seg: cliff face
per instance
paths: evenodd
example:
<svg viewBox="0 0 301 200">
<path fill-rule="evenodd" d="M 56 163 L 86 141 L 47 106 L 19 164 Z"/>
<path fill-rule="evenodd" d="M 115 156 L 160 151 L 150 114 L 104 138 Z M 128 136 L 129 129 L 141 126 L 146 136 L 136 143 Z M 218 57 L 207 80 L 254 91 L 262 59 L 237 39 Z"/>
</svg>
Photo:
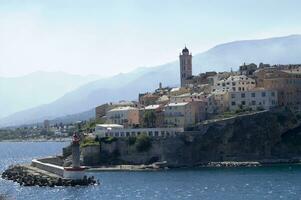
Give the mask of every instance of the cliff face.
<svg viewBox="0 0 301 200">
<path fill-rule="evenodd" d="M 150 138 L 151 145 L 149 149 L 138 150 L 136 144 L 128 138 L 120 138 L 110 143 L 101 143 L 101 149 L 97 151 L 93 151 L 93 155 L 86 153 L 83 154 L 83 159 L 89 161 L 84 164 L 144 164 L 159 161 L 166 161 L 170 167 L 188 166 L 192 166 L 211 161 L 254 161 L 270 159 L 291 159 L 301 157 L 301 116 L 286 110 L 263 112 L 205 124 L 195 127 L 195 131 L 186 132 L 176 137 L 164 138 Z M 92 161 L 97 159 L 97 163 Z"/>
</svg>

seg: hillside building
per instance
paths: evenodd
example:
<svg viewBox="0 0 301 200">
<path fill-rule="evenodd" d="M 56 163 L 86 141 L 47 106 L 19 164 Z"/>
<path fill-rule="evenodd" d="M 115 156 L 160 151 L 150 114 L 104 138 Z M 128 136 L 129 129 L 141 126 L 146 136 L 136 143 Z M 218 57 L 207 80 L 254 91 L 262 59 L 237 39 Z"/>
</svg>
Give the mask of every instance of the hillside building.
<svg viewBox="0 0 301 200">
<path fill-rule="evenodd" d="M 131 107 L 127 106 L 128 107 L 118 107 L 108 111 L 106 115 L 107 119 L 107 122 L 110 124 L 117 124 L 122 125 L 125 127 L 135 127 L 139 125 L 139 109 L 135 107 Z"/>
<path fill-rule="evenodd" d="M 261 88 L 257 88 L 249 91 L 235 91 L 229 92 L 229 107 L 230 111 L 235 111 L 241 109 L 262 110 L 269 110 L 274 107 L 278 106 L 278 103 L 277 90 L 272 90 Z"/>
</svg>

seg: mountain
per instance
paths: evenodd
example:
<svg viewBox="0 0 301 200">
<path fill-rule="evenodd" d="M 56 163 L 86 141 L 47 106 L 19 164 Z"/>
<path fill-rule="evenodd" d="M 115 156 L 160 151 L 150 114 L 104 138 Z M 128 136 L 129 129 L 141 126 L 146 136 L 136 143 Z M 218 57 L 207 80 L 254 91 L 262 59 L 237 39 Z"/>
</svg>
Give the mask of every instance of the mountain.
<svg viewBox="0 0 301 200">
<path fill-rule="evenodd" d="M 159 82 L 162 82 L 163 86 L 175 86 L 179 85 L 179 65 L 178 60 L 170 63 L 154 67 L 144 68 L 139 68 L 131 72 L 117 75 L 109 78 L 101 79 L 88 83 L 68 93 L 51 103 L 40 106 L 20 112 L 14 114 L 0 120 L 0 125 L 3 126 L 37 122 L 46 119 L 52 119 L 63 116 L 83 112 L 103 103 L 112 101 L 137 99 L 139 93 L 151 91 L 158 87 Z M 193 69 L 194 73 L 216 70 L 217 71 L 228 71 L 232 68 L 234 71 L 244 62 L 249 63 L 253 62 L 258 64 L 259 62 L 274 64 L 290 64 L 301 63 L 301 35 L 292 35 L 290 36 L 257 40 L 251 40 L 237 41 L 218 45 L 211 49 L 203 53 L 195 54 L 193 58 Z"/>
<path fill-rule="evenodd" d="M 5 77 L 0 77 L 0 103 L 1 107 L 0 118 L 19 111 L 30 108 L 35 107 L 42 104 L 49 103 L 64 95 L 64 94 L 73 90 L 79 86 L 87 83 L 98 78 L 97 76 L 82 76 L 69 74 L 62 72 L 47 72 L 39 71 L 24 76 L 18 77 L 9 78 Z"/>
</svg>

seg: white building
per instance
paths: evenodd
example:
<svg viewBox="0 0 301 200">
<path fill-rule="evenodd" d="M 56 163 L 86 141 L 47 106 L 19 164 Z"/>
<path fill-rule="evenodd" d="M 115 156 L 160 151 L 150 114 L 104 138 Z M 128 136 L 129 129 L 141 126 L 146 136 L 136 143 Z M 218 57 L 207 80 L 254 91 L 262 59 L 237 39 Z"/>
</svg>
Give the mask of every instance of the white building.
<svg viewBox="0 0 301 200">
<path fill-rule="evenodd" d="M 139 124 L 139 109 L 134 107 L 132 107 L 126 106 L 128 107 L 118 107 L 108 111 L 106 115 L 107 117 L 107 122 L 110 124 L 118 124 L 126 126 L 134 126 Z"/>
<path fill-rule="evenodd" d="M 235 91 L 248 91 L 254 88 L 255 88 L 256 84 L 255 85 L 255 80 L 244 75 L 234 75 L 236 76 L 231 76 L 226 79 L 221 80 L 216 82 L 212 90 L 213 92 L 218 91 L 223 91 L 221 92 L 230 91 L 228 92 Z"/>
<path fill-rule="evenodd" d="M 124 126 L 123 125 L 115 124 L 97 124 L 95 128 L 95 133 L 98 134 L 101 132 L 115 130 L 119 130 L 124 128 Z"/>
<path fill-rule="evenodd" d="M 263 109 L 268 110 L 278 105 L 277 98 L 277 94 L 278 95 L 276 90 L 269 90 L 261 88 L 259 88 L 248 91 L 229 92 L 229 108 L 231 111 L 235 111 L 239 109 L 242 109 L 249 108 L 253 110 Z"/>
<path fill-rule="evenodd" d="M 170 137 L 184 132 L 184 129 L 182 128 L 116 128 L 118 129 L 114 129 L 108 130 L 110 129 L 104 129 L 98 130 L 94 133 L 99 137 L 133 137 L 137 136 L 141 134 L 145 134 L 151 137 Z"/>
</svg>

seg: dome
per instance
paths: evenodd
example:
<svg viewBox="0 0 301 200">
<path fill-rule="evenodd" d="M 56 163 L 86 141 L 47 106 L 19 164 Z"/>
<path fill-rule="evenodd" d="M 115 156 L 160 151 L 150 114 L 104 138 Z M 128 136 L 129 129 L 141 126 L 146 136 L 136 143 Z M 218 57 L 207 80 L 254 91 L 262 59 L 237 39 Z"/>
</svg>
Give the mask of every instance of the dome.
<svg viewBox="0 0 301 200">
<path fill-rule="evenodd" d="M 189 53 L 189 51 L 186 46 L 185 47 L 182 51 L 182 53 Z"/>
</svg>

